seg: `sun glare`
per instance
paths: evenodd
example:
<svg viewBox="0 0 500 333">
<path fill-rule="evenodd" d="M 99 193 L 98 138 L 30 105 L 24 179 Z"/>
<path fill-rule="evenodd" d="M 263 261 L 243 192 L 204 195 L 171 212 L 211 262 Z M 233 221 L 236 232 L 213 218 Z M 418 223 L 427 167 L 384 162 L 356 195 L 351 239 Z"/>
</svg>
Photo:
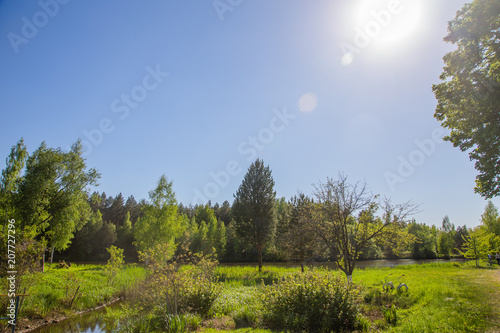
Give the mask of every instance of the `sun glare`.
<svg viewBox="0 0 500 333">
<path fill-rule="evenodd" d="M 357 16 L 356 23 L 357 27 L 369 36 L 373 38 L 373 43 L 381 43 L 385 44 L 398 42 L 402 41 L 406 38 L 411 38 L 412 34 L 416 32 L 421 24 L 422 8 L 421 2 L 417 0 L 362 0 L 356 9 Z"/>
<path fill-rule="evenodd" d="M 355 2 L 352 13 L 352 28 L 354 33 L 351 40 L 342 42 L 340 47 L 343 54 L 341 60 L 342 65 L 347 66 L 351 64 L 358 55 L 368 48 L 374 47 L 378 52 L 393 51 L 396 49 L 405 50 L 411 43 L 415 44 L 419 32 L 423 32 L 423 8 L 422 1 L 418 0 L 359 0 Z"/>
</svg>

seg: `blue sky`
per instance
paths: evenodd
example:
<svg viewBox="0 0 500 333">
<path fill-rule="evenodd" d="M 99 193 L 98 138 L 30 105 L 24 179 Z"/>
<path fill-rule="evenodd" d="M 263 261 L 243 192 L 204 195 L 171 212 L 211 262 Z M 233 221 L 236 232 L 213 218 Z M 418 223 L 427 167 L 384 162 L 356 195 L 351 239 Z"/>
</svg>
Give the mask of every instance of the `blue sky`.
<svg viewBox="0 0 500 333">
<path fill-rule="evenodd" d="M 438 139 L 444 134 L 433 117 L 436 101 L 430 87 L 439 81 L 444 54 L 454 48 L 442 41 L 448 23 L 466 1 L 430 0 L 353 0 L 347 1 L 301 0 L 132 1 L 0 0 L 0 113 L 0 169 L 13 145 L 23 136 L 31 153 L 44 139 L 50 147 L 67 147 L 80 138 L 85 142 L 87 164 L 103 173 L 98 190 L 109 195 L 133 195 L 137 200 L 145 198 L 163 173 L 173 181 L 178 200 L 186 204 L 211 200 L 215 202 L 231 201 L 248 167 L 257 156 L 272 168 L 278 196 L 289 198 L 299 190 L 312 195 L 313 184 L 343 172 L 353 181 L 365 181 L 373 193 L 389 196 L 396 202 L 411 200 L 421 204 L 422 212 L 415 216 L 418 222 L 439 225 L 446 214 L 455 225 L 476 226 L 487 202 L 473 192 L 476 170 L 466 154 Z"/>
</svg>

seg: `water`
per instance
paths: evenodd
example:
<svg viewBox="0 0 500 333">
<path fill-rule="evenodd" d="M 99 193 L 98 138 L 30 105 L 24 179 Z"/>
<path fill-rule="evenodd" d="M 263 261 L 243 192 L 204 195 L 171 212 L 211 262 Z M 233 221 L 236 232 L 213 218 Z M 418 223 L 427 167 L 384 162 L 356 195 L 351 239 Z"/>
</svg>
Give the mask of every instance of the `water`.
<svg viewBox="0 0 500 333">
<path fill-rule="evenodd" d="M 400 265 L 408 265 L 428 263 L 435 263 L 458 262 L 464 262 L 464 259 L 447 259 L 449 260 L 441 259 L 399 259 L 395 260 L 383 259 L 378 260 L 374 260 L 356 261 L 356 269 L 377 268 L 392 267 Z M 311 263 L 305 263 L 304 266 L 325 267 L 335 269 L 336 268 L 336 264 L 332 262 L 315 262 Z M 264 263 L 264 268 L 266 265 L 270 265 L 282 267 L 300 267 L 300 264 L 296 262 L 290 263 Z M 244 266 L 257 267 L 257 263 L 221 263 L 220 266 Z"/>
<path fill-rule="evenodd" d="M 61 321 L 60 323 L 43 326 L 33 331 L 35 333 L 111 333 L 111 330 L 106 330 L 105 326 L 103 322 L 104 309 L 98 310 L 86 313 Z M 443 260 L 441 259 L 427 260 L 401 259 L 397 260 L 387 260 L 376 260 L 358 261 L 356 267 L 360 269 L 369 268 L 376 268 L 391 267 L 399 265 L 407 265 L 429 263 L 460 262 L 464 262 L 464 259 L 457 259 Z M 256 267 L 256 263 L 222 263 L 221 266 L 252 266 Z M 272 263 L 273 266 L 290 267 L 299 267 L 299 263 Z M 316 262 L 311 265 L 316 266 L 320 266 L 332 268 L 336 268 L 334 263 L 320 263 Z"/>
<path fill-rule="evenodd" d="M 112 330 L 106 330 L 105 325 L 103 322 L 103 318 L 105 311 L 104 309 L 101 309 L 89 312 L 66 319 L 58 323 L 46 325 L 36 329 L 31 332 L 38 333 L 110 333 Z"/>
</svg>

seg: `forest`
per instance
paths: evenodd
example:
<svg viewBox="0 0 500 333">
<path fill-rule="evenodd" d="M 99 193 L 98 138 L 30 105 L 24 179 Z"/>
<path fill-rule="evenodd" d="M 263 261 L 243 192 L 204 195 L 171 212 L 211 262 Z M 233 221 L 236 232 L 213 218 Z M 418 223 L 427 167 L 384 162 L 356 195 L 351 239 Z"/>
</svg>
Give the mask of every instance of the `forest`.
<svg viewBox="0 0 500 333">
<path fill-rule="evenodd" d="M 78 141 L 68 153 L 42 144 L 33 153 L 29 154 L 22 138 L 12 149 L 1 179 L 1 215 L 7 220 L 15 220 L 19 244 L 24 244 L 32 260 L 65 261 L 106 261 L 109 257 L 108 248 L 114 246 L 123 249 L 126 262 L 138 262 L 139 253 L 162 243 L 168 245 L 178 256 L 181 252 L 215 254 L 220 262 L 259 262 L 260 268 L 263 262 L 296 262 L 302 265 L 312 262 L 334 261 L 349 276 L 357 260 L 409 258 L 419 259 L 452 258 L 485 258 L 488 253 L 494 254 L 499 249 L 500 219 L 497 208 L 489 201 L 481 218 L 482 223 L 478 227 L 456 226 L 445 215 L 440 225 L 429 226 L 414 219 L 412 214 L 418 211 L 418 206 L 410 201 L 402 204 L 394 204 L 388 199 L 369 193 L 364 183 L 351 183 L 346 175 L 341 174 L 335 179 L 329 178 L 323 183 L 314 184 L 315 190 L 312 196 L 300 192 L 291 198 L 277 198 L 271 169 L 258 159 L 249 167 L 232 204 L 225 200 L 222 204 L 209 202 L 203 205 L 186 205 L 177 202 L 172 182 L 163 174 L 149 194 L 149 198 L 137 201 L 132 195 L 126 199 L 119 193 L 114 196 L 98 192 L 88 193 L 89 185 L 97 184 L 100 174 L 96 169 L 87 169 Z"/>
<path fill-rule="evenodd" d="M 333 331 L 389 331 L 394 328 L 406 331 L 412 327 L 463 331 L 496 327 L 490 319 L 495 298 L 496 270 L 491 260 L 487 270 L 478 270 L 500 247 L 500 218 L 498 210 L 490 201 L 481 217 L 481 224 L 474 228 L 455 227 L 446 215 L 439 226 L 418 223 L 413 216 L 420 207 L 411 201 L 395 204 L 388 198 L 370 193 L 364 183 L 350 181 L 344 173 L 314 184 L 314 192 L 310 196 L 300 192 L 290 198 L 277 198 L 271 168 L 258 158 L 249 166 L 232 202 L 187 206 L 177 202 L 172 182 L 163 174 L 146 199 L 124 198 L 121 192 L 115 196 L 88 190 L 101 178 L 98 170 L 87 167 L 78 140 L 69 151 L 49 147 L 43 142 L 31 155 L 21 138 L 13 147 L 1 176 L 1 216 L 5 216 L 0 249 L 5 257 L 1 264 L 5 282 L 1 289 L 14 295 L 29 295 L 22 303 L 19 325 L 30 327 L 60 320 L 69 315 L 122 300 L 120 304 L 95 317 L 90 323 L 117 332 L 181 332 L 216 329 L 231 330 L 248 327 L 268 332 L 274 329 L 318 332 Z M 369 270 L 355 269 L 359 260 L 389 258 L 443 259 L 464 257 L 476 260 L 403 267 Z M 18 315 L 9 312 L 8 299 L 0 301 L 12 328 L 18 324 Z M 455 297 L 468 306 L 458 308 L 446 301 Z M 326 269 L 313 263 L 332 262 L 337 269 Z M 452 311 L 460 313 L 459 319 L 443 322 Z M 276 266 L 276 262 L 294 262 L 290 268 Z M 15 273 L 13 281 L 5 278 L 13 268 Z M 480 282 L 473 284 L 464 282 L 477 278 Z M 224 262 L 240 264 L 228 266 Z"/>
</svg>

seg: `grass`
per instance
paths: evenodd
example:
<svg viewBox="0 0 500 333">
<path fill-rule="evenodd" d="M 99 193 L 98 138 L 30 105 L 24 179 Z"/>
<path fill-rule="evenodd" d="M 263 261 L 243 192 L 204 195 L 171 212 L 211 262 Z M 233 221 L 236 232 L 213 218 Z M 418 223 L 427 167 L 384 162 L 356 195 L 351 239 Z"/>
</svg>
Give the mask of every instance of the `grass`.
<svg viewBox="0 0 500 333">
<path fill-rule="evenodd" d="M 93 308 L 108 302 L 117 297 L 133 292 L 146 277 L 146 270 L 139 266 L 131 265 L 123 267 L 111 281 L 104 271 L 104 266 L 92 265 L 72 265 L 71 267 L 58 269 L 55 265 L 47 265 L 45 272 L 24 276 L 21 288 L 27 287 L 26 293 L 31 295 L 25 298 L 20 316 L 31 318 L 43 318 L 53 312 L 66 313 Z"/>
<path fill-rule="evenodd" d="M 463 264 L 453 263 L 437 263 L 417 265 L 399 266 L 392 268 L 371 268 L 354 270 L 353 282 L 361 288 L 360 300 L 361 310 L 369 326 L 369 331 L 388 332 L 479 332 L 499 330 L 500 326 L 499 300 L 500 292 L 500 271 L 495 267 L 489 267 L 483 262 L 483 268 L 476 268 L 472 262 Z M 260 296 L 262 284 L 268 285 L 286 275 L 301 273 L 295 268 L 266 266 L 260 274 L 255 267 L 231 266 L 233 267 L 218 267 L 216 271 L 226 288 L 213 307 L 215 316 L 230 316 L 237 323 L 242 316 L 250 317 L 249 326 L 259 326 L 259 317 L 263 307 Z M 398 278 L 404 274 L 400 280 L 409 286 L 409 292 L 384 292 L 381 287 L 387 279 L 397 286 L 400 282 Z M 322 274 L 326 270 L 316 269 L 317 274 Z"/>
<path fill-rule="evenodd" d="M 456 264 L 431 264 L 404 266 L 388 269 L 371 269 L 355 271 L 353 278 L 354 282 L 363 286 L 364 292 L 364 311 L 374 319 L 372 328 L 390 332 L 482 332 L 498 328 L 494 321 L 495 314 L 493 306 L 496 298 L 495 291 L 500 285 L 498 281 L 499 270 L 484 268 L 474 268 L 470 262 L 463 266 Z M 393 274 L 388 278 L 398 285 L 398 277 L 404 274 L 403 280 L 410 288 L 408 293 L 386 292 L 381 291 L 383 283 L 389 274 Z M 385 319 L 384 307 L 393 307 L 395 319 L 395 326 L 381 322 L 380 319 Z"/>
<path fill-rule="evenodd" d="M 496 267 L 489 267 L 483 262 L 483 268 L 475 268 L 473 262 L 463 264 L 447 263 L 398 266 L 391 268 L 371 268 L 354 270 L 353 282 L 360 289 L 359 302 L 362 314 L 369 332 L 483 332 L 500 330 L 500 270 Z M 82 265 L 64 269 L 49 268 L 45 273 L 32 275 L 24 282 L 32 284 L 28 292 L 31 296 L 25 299 L 22 316 L 43 317 L 55 311 L 62 312 L 91 308 L 106 302 L 117 296 L 133 292 L 146 277 L 145 269 L 138 266 L 127 266 L 121 270 L 110 284 L 102 266 Z M 223 291 L 212 307 L 209 318 L 194 317 L 190 320 L 201 323 L 191 325 L 198 327 L 201 332 L 271 332 L 262 325 L 262 316 L 266 308 L 262 301 L 264 287 L 288 275 L 300 274 L 300 269 L 271 266 L 265 266 L 261 274 L 256 267 L 228 266 L 220 266 L 215 269 L 219 280 L 223 285 Z M 397 287 L 399 278 L 404 274 L 400 280 L 409 286 L 409 292 L 383 291 L 382 286 L 385 281 L 392 281 Z M 315 269 L 315 274 L 326 274 L 326 269 Z"/>
<path fill-rule="evenodd" d="M 231 286 L 255 286 L 260 285 L 263 283 L 268 285 L 286 275 L 298 273 L 296 268 L 272 266 L 264 266 L 260 274 L 257 267 L 247 266 L 218 266 L 215 271 L 215 273 L 218 277 L 219 281 Z"/>
</svg>

